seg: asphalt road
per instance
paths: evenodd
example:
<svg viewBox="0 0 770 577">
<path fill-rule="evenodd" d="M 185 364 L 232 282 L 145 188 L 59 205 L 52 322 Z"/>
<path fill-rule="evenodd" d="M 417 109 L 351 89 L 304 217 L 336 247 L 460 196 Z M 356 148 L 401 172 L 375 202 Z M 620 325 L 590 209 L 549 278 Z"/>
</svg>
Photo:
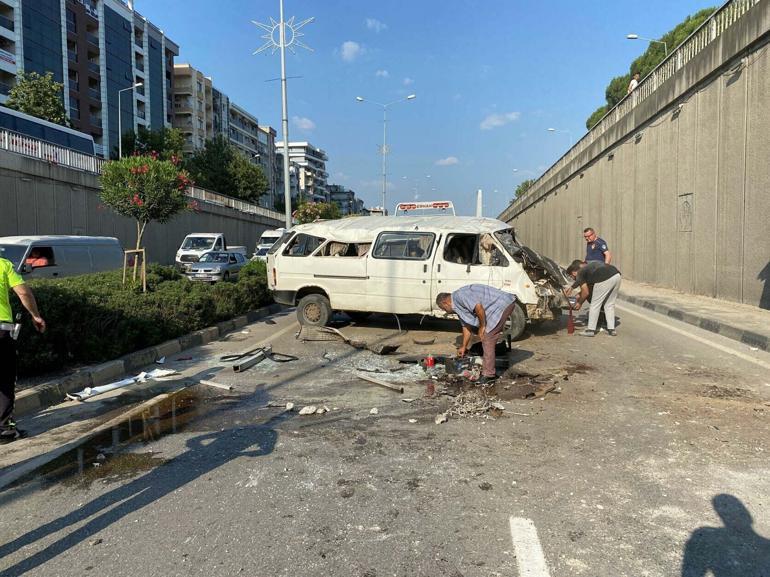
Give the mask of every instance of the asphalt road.
<svg viewBox="0 0 770 577">
<path fill-rule="evenodd" d="M 159 575 L 344 576 L 676 576 L 757 577 L 770 575 L 770 472 L 767 441 L 770 430 L 770 355 L 624 304 L 618 337 L 579 338 L 557 327 L 541 327 L 514 345 L 512 371 L 554 383 L 559 389 L 535 400 L 505 399 L 501 416 L 455 417 L 438 426 L 433 420 L 456 400 L 447 395 L 426 396 L 425 374 L 414 365 L 391 373 L 397 362 L 338 342 L 298 342 L 293 315 L 278 316 L 193 352 L 194 361 L 171 361 L 190 374 L 218 373 L 212 380 L 235 386 L 232 392 L 196 385 L 178 399 L 175 432 L 150 428 L 147 442 L 136 442 L 102 462 L 86 452 L 84 475 L 40 474 L 0 493 L 0 571 L 2 575 L 111 576 Z M 399 342 L 403 353 L 451 353 L 458 328 L 453 323 L 410 321 L 399 336 L 394 319 L 382 316 L 365 325 L 342 328 L 349 336 L 371 342 Z M 219 354 L 245 349 L 267 338 L 277 351 L 297 355 L 300 360 L 283 364 L 267 361 L 240 375 L 221 368 Z M 356 371 L 379 369 L 378 377 L 404 384 L 404 395 L 356 379 Z M 328 408 L 328 413 L 305 416 L 267 405 L 289 402 Z M 509 397 L 514 385 L 498 387 L 501 397 Z M 435 337 L 434 345 L 414 344 Z"/>
</svg>

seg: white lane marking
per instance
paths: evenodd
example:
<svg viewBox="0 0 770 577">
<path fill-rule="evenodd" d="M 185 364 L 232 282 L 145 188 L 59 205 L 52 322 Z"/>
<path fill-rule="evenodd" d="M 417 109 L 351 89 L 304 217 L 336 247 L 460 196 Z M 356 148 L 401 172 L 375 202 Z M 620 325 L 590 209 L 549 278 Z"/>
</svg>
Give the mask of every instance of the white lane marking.
<svg viewBox="0 0 770 577">
<path fill-rule="evenodd" d="M 616 304 L 616 308 L 645 320 L 650 323 L 658 325 L 674 332 L 688 337 L 694 340 L 726 353 L 737 357 L 767 369 L 770 369 L 770 364 L 731 348 L 690 332 L 656 319 L 649 315 L 643 314 L 620 305 Z"/>
<path fill-rule="evenodd" d="M 510 523 L 511 536 L 519 570 L 519 577 L 550 577 L 548 569 L 534 523 L 529 519 L 510 516 Z"/>
</svg>

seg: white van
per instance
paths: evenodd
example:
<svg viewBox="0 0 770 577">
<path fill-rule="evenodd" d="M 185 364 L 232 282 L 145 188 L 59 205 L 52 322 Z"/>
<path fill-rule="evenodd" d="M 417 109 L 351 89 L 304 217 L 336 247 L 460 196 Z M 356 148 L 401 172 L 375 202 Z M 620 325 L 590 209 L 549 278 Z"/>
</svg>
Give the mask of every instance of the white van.
<svg viewBox="0 0 770 577">
<path fill-rule="evenodd" d="M 48 235 L 50 236 L 22 236 L 0 237 L 0 257 L 10 260 L 18 272 L 26 278 L 58 278 L 118 269 L 123 266 L 123 250 L 117 238 L 109 237 Z"/>
<path fill-rule="evenodd" d="M 302 324 L 325 325 L 334 311 L 342 310 L 357 319 L 369 313 L 419 314 L 442 317 L 446 314 L 434 304 L 439 292 L 451 292 L 465 285 L 476 283 L 487 284 L 516 295 L 518 304 L 512 319 L 512 338 L 521 335 L 527 321 L 551 320 L 561 314 L 561 308 L 567 304 L 562 289 L 570 281 L 556 263 L 517 243 L 513 229 L 502 221 L 488 218 L 447 216 L 425 217 L 386 217 L 378 216 L 325 221 L 297 226 L 286 232 L 268 252 L 268 285 L 278 303 L 298 306 L 297 315 Z"/>
<path fill-rule="evenodd" d="M 253 255 L 251 260 L 256 260 L 267 261 L 267 252 L 281 237 L 285 231 L 284 227 L 277 229 L 264 231 L 258 241 Z"/>
</svg>

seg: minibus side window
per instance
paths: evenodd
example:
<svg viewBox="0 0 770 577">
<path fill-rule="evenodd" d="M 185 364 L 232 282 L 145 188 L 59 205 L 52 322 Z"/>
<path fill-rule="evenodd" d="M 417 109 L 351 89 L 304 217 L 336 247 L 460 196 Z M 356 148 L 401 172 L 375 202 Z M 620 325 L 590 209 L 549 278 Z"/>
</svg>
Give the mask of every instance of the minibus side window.
<svg viewBox="0 0 770 577">
<path fill-rule="evenodd" d="M 283 253 L 286 256 L 308 256 L 314 252 L 319 246 L 325 242 L 325 239 L 310 235 L 300 233 L 291 241 Z"/>
<path fill-rule="evenodd" d="M 394 232 L 383 232 L 379 236 L 376 242 L 373 253 L 374 258 L 396 259 L 403 260 L 426 260 L 430 258 L 435 238 L 434 233 Z"/>
</svg>

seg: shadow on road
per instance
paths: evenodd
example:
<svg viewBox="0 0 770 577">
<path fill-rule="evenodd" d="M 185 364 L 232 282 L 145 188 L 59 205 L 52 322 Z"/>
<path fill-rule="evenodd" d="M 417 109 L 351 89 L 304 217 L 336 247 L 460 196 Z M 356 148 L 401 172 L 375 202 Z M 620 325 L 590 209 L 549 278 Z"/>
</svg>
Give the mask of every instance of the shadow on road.
<svg viewBox="0 0 770 577">
<path fill-rule="evenodd" d="M 724 527 L 702 527 L 695 530 L 690 537 L 685 547 L 682 569 L 682 577 L 704 577 L 709 574 L 715 577 L 767 577 L 770 573 L 770 541 L 756 533 L 753 528 L 753 519 L 749 511 L 739 499 L 729 494 L 721 494 L 714 497 L 712 501 L 715 510 L 724 523 Z"/>
<path fill-rule="evenodd" d="M 40 566 L 128 515 L 133 513 L 239 457 L 258 457 L 270 454 L 274 449 L 278 434 L 274 427 L 288 416 L 280 414 L 263 424 L 203 434 L 188 440 L 186 451 L 164 464 L 122 486 L 117 487 L 74 511 L 16 538 L 0 547 L 0 560 L 21 548 L 45 539 L 55 533 L 66 530 L 85 521 L 83 525 L 63 536 L 43 549 L 2 571 L 1 576 L 18 576 Z"/>
</svg>

